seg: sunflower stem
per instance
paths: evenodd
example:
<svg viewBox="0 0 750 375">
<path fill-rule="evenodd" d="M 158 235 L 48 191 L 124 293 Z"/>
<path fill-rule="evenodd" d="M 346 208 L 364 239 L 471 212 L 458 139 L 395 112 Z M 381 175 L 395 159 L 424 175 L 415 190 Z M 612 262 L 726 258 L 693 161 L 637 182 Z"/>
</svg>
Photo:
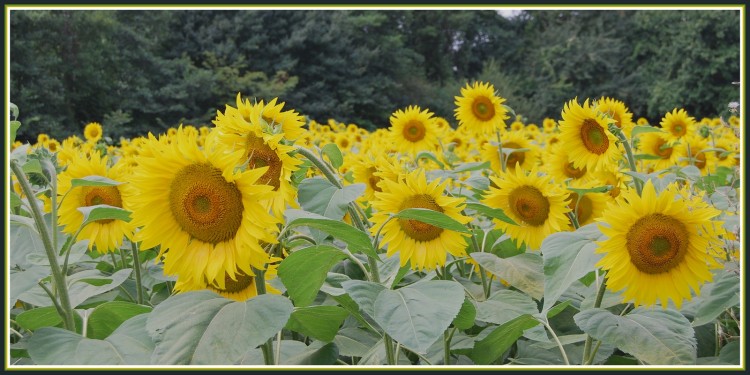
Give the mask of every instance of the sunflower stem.
<svg viewBox="0 0 750 375">
<path fill-rule="evenodd" d="M 486 277 L 485 272 L 482 266 L 477 262 L 477 265 L 479 269 L 480 278 L 482 283 L 485 299 L 488 299 L 490 295 L 490 286 L 487 281 Z M 471 238 L 472 240 L 472 245 L 474 248 L 475 252 L 483 252 L 484 248 L 479 246 L 476 236 L 476 233 L 474 225 L 470 223 L 470 229 L 472 234 Z"/>
<path fill-rule="evenodd" d="M 254 278 L 256 289 L 257 295 L 261 295 L 266 294 L 265 274 L 265 270 L 260 270 L 253 267 L 253 273 L 256 273 Z M 263 353 L 264 359 L 264 363 L 267 365 L 274 365 L 275 363 L 273 347 L 273 337 L 267 340 L 261 347 Z"/>
<path fill-rule="evenodd" d="M 357 258 L 347 249 L 343 249 L 343 251 L 346 255 L 348 259 L 357 265 L 362 271 L 368 280 L 371 280 L 372 278 L 370 274 L 364 264 Z"/>
<path fill-rule="evenodd" d="M 58 209 L 57 204 L 57 174 L 54 166 L 49 159 L 43 159 L 41 162 L 43 170 L 50 175 L 49 182 L 51 190 L 50 194 L 51 204 L 51 211 L 52 243 L 53 249 L 57 250 L 58 236 L 58 220 L 57 213 Z"/>
<path fill-rule="evenodd" d="M 506 163 L 503 151 L 501 137 L 499 129 L 496 133 L 498 145 L 498 149 L 500 161 L 501 168 L 502 172 L 506 172 Z"/>
<path fill-rule="evenodd" d="M 316 155 L 310 150 L 302 147 L 297 147 L 296 150 L 316 166 L 333 185 L 340 189 L 344 187 L 336 177 L 333 171 L 328 167 L 327 163 Z"/>
<path fill-rule="evenodd" d="M 122 248 L 118 248 L 121 259 L 121 269 L 123 269 L 127 268 L 126 258 L 125 253 Z"/>
<path fill-rule="evenodd" d="M 10 160 L 10 166 L 18 181 L 24 193 L 28 198 L 29 204 L 31 208 L 33 218 L 41 237 L 50 265 L 55 286 L 57 290 L 60 304 L 63 311 L 62 317 L 64 322 L 65 328 L 71 331 L 75 331 L 75 322 L 73 316 L 74 313 L 71 304 L 65 280 L 65 274 L 62 273 L 56 254 L 56 249 L 53 247 L 51 234 L 45 222 L 41 207 L 35 197 L 30 184 L 17 160 Z"/>
<path fill-rule="evenodd" d="M 570 363 L 568 357 L 564 348 L 558 337 L 552 328 L 547 319 L 543 319 L 542 323 L 552 335 L 560 351 L 564 361 L 565 365 L 570 365 Z"/>
<path fill-rule="evenodd" d="M 141 265 L 139 257 L 139 250 L 137 244 L 133 241 L 131 241 L 131 246 L 133 261 L 133 266 L 135 273 L 136 291 L 136 295 L 137 303 L 142 305 L 143 303 L 142 279 L 141 272 Z"/>
<path fill-rule="evenodd" d="M 390 365 L 394 365 L 396 364 L 395 360 L 394 349 L 393 341 L 391 337 L 387 334 L 384 334 L 384 343 L 386 352 L 386 356 L 387 364 Z"/>
<path fill-rule="evenodd" d="M 599 308 L 603 299 L 606 289 L 606 275 L 604 275 L 602 282 L 599 287 L 594 305 L 594 308 Z M 584 345 L 584 349 L 582 362 L 586 363 L 591 356 L 591 347 L 593 338 L 588 334 Z"/>
<path fill-rule="evenodd" d="M 637 168 L 635 160 L 631 146 L 629 141 L 620 128 L 613 124 L 610 124 L 609 128 L 610 132 L 614 134 L 620 141 L 625 149 L 628 163 L 630 168 L 633 172 L 637 172 Z M 636 190 L 640 197 L 642 190 L 642 182 L 637 178 L 633 178 Z"/>
</svg>

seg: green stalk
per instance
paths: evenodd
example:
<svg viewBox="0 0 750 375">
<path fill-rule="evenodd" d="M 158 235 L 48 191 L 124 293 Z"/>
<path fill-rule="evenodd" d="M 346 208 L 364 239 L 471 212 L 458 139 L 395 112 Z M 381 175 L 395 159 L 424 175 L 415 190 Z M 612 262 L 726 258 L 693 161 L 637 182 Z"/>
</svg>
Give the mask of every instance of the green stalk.
<svg viewBox="0 0 750 375">
<path fill-rule="evenodd" d="M 502 172 L 506 172 L 506 163 L 504 155 L 502 149 L 502 145 L 501 136 L 499 130 L 496 132 L 498 144 L 498 149 L 501 167 Z"/>
<path fill-rule="evenodd" d="M 267 365 L 273 365 L 276 363 L 274 358 L 273 343 L 272 345 L 273 338 L 269 338 L 261 347 L 263 353 L 264 359 L 264 363 Z M 265 274 L 265 270 L 260 270 L 253 268 L 256 289 L 257 295 L 261 295 L 266 294 Z"/>
<path fill-rule="evenodd" d="M 570 365 L 570 363 L 564 348 L 558 337 L 552 328 L 547 320 L 545 319 L 542 323 L 552 335 L 554 339 L 557 344 L 563 358 L 564 362 L 566 365 Z"/>
<path fill-rule="evenodd" d="M 623 145 L 625 149 L 628 163 L 630 168 L 633 172 L 637 172 L 637 169 L 632 149 L 630 143 L 623 133 L 622 130 L 615 125 L 611 123 L 609 127 L 610 132 L 614 134 L 620 141 Z M 636 178 L 633 178 L 636 190 L 640 197 L 642 190 L 642 181 Z"/>
<path fill-rule="evenodd" d="M 594 308 L 600 308 L 602 300 L 606 290 L 606 280 L 607 282 L 606 275 L 603 278 L 602 282 L 599 287 L 594 305 Z M 584 345 L 584 349 L 582 362 L 586 363 L 591 356 L 591 347 L 593 338 L 588 334 Z"/>
<path fill-rule="evenodd" d="M 54 166 L 48 159 L 43 159 L 41 164 L 44 171 L 50 175 L 49 183 L 51 188 L 50 196 L 51 202 L 52 238 L 52 243 L 53 249 L 57 250 L 58 236 L 58 218 L 57 213 L 58 209 L 57 204 L 57 179 L 56 170 Z"/>
<path fill-rule="evenodd" d="M 10 167 L 17 178 L 21 187 L 28 199 L 32 215 L 42 240 L 50 265 L 54 282 L 63 312 L 63 320 L 66 329 L 75 332 L 75 322 L 73 316 L 74 312 L 72 308 L 65 280 L 65 276 L 62 272 L 56 256 L 56 250 L 53 246 L 52 241 L 52 237 L 44 220 L 43 213 L 38 201 L 34 197 L 34 193 L 26 176 L 17 160 L 11 160 Z"/>
<path fill-rule="evenodd" d="M 136 243 L 131 241 L 132 254 L 133 258 L 133 266 L 135 273 L 135 277 L 137 293 L 137 303 L 142 305 L 144 303 L 143 298 L 142 285 L 141 268 L 141 264 L 139 258 L 139 250 Z"/>
</svg>

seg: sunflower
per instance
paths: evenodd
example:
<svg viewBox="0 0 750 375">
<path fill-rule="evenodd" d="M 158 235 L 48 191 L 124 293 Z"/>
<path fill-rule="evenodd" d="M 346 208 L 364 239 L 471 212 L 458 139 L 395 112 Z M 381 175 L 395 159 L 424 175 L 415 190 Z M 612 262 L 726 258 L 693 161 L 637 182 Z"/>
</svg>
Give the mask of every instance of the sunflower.
<svg viewBox="0 0 750 375">
<path fill-rule="evenodd" d="M 40 133 L 37 137 L 37 144 L 42 145 L 50 140 L 50 136 L 48 134 L 44 133 Z"/>
<path fill-rule="evenodd" d="M 102 125 L 97 122 L 91 122 L 86 125 L 84 131 L 84 136 L 87 141 L 93 143 L 97 142 L 102 138 L 103 132 Z"/>
<path fill-rule="evenodd" d="M 545 118 L 543 121 L 543 125 L 544 133 L 554 133 L 557 128 L 557 121 L 551 118 Z"/>
<path fill-rule="evenodd" d="M 277 104 L 278 97 L 265 104 L 263 100 L 251 107 L 250 115 L 252 119 L 261 119 L 265 125 L 270 128 L 272 133 L 284 133 L 284 138 L 293 142 L 305 134 L 304 124 L 306 119 L 294 110 L 282 111 L 285 103 Z"/>
<path fill-rule="evenodd" d="M 671 143 L 679 140 L 688 134 L 693 134 L 695 131 L 695 120 L 693 117 L 689 117 L 687 113 L 684 109 L 675 109 L 671 112 L 666 113 L 665 117 L 661 120 L 660 124 L 662 128 L 666 133 L 667 140 Z"/>
<path fill-rule="evenodd" d="M 240 302 L 244 302 L 256 296 L 257 296 L 256 283 L 256 276 L 252 275 L 247 275 L 238 270 L 233 279 L 229 274 L 225 274 L 223 287 L 208 283 L 205 279 L 199 283 L 188 280 L 177 278 L 174 289 L 178 292 L 187 292 L 187 291 L 208 289 L 226 298 Z M 272 257 L 268 266 L 264 273 L 264 280 L 269 281 L 275 279 L 277 275 L 277 268 L 282 259 L 278 258 Z M 281 294 L 281 292 L 266 282 L 266 291 L 270 294 Z"/>
<path fill-rule="evenodd" d="M 492 84 L 481 82 L 476 82 L 471 86 L 467 83 L 466 87 L 462 88 L 460 97 L 455 97 L 455 103 L 457 107 L 455 110 L 455 115 L 458 120 L 460 125 L 465 125 L 475 134 L 480 134 L 493 133 L 497 130 L 504 130 L 506 125 L 505 120 L 509 118 L 507 111 L 502 104 L 506 99 L 495 95 L 495 90 Z"/>
<path fill-rule="evenodd" d="M 488 206 L 502 209 L 518 225 L 514 225 L 498 220 L 494 220 L 496 227 L 504 231 L 514 240 L 525 243 L 532 249 L 538 249 L 545 237 L 552 233 L 565 230 L 569 222 L 566 213 L 570 211 L 566 198 L 568 194 L 557 185 L 552 183 L 550 177 L 538 175 L 536 168 L 532 169 L 528 174 L 519 167 L 514 170 L 504 173 L 498 177 L 489 177 L 494 184 L 489 188 L 489 192 L 482 202 Z"/>
<path fill-rule="evenodd" d="M 381 181 L 385 179 L 397 182 L 399 177 L 403 173 L 403 169 L 398 159 L 380 154 L 376 157 L 369 156 L 363 154 L 354 164 L 352 168 L 354 181 L 358 183 L 364 183 L 366 187 L 365 192 L 361 199 L 365 202 L 371 202 L 375 197 L 375 192 L 382 192 Z"/>
<path fill-rule="evenodd" d="M 340 150 L 345 154 L 350 152 L 354 144 L 351 138 L 350 133 L 346 132 L 341 132 L 336 135 L 335 139 L 335 143 Z"/>
<path fill-rule="evenodd" d="M 684 158 L 682 165 L 688 165 L 692 164 L 700 170 L 702 175 L 706 175 L 715 173 L 718 163 L 718 158 L 713 148 L 711 148 L 707 139 L 702 139 L 700 136 L 691 134 L 683 139 L 681 146 L 688 158 Z M 693 158 L 693 160 L 687 159 L 689 158 Z"/>
<path fill-rule="evenodd" d="M 546 158 L 544 165 L 544 169 L 553 180 L 558 184 L 562 184 L 568 181 L 568 184 L 573 187 L 581 187 L 586 183 L 592 179 L 592 173 L 584 166 L 580 168 L 575 167 L 565 149 L 560 145 L 551 148 L 550 152 L 545 154 Z"/>
<path fill-rule="evenodd" d="M 717 160 L 717 165 L 720 166 L 733 167 L 736 163 L 737 160 L 736 155 L 738 155 L 738 146 L 740 142 L 733 134 L 728 133 L 723 136 L 715 141 L 715 147 L 724 150 L 716 152 Z"/>
<path fill-rule="evenodd" d="M 122 182 L 126 181 L 122 168 L 119 167 L 120 163 L 112 167 L 108 167 L 108 157 L 102 157 L 96 151 L 88 157 L 81 152 L 74 154 L 72 161 L 68 164 L 67 169 L 58 176 L 58 202 L 61 202 L 59 212 L 59 223 L 64 226 L 63 232 L 72 235 L 78 231 L 84 220 L 84 215 L 79 208 L 103 204 L 126 209 L 130 208 L 126 198 L 132 194 L 130 184 L 126 183 L 115 186 L 84 186 L 72 187 L 72 180 L 92 176 L 99 176 Z M 95 246 L 98 253 L 104 253 L 117 250 L 122 244 L 124 237 L 132 238 L 135 225 L 120 220 L 106 219 L 96 221 L 86 225 L 79 234 L 79 238 L 89 240 L 88 247 L 90 251 Z"/>
<path fill-rule="evenodd" d="M 504 155 L 506 167 L 509 171 L 519 167 L 527 171 L 536 166 L 539 161 L 541 152 L 538 146 L 537 146 L 527 139 L 523 132 L 509 132 L 501 136 L 501 140 L 503 149 L 527 149 L 524 151 L 515 151 L 509 154 Z M 481 154 L 484 160 L 489 160 L 494 171 L 498 173 L 502 171 L 502 167 L 500 161 L 500 152 L 497 145 L 488 142 L 484 144 Z"/>
<path fill-rule="evenodd" d="M 630 137 L 633 128 L 635 124 L 632 120 L 633 114 L 631 113 L 623 102 L 612 98 L 604 97 L 597 101 L 594 109 L 597 111 L 605 114 L 613 119 L 616 126 L 621 129 L 626 136 Z"/>
<path fill-rule="evenodd" d="M 601 232 L 609 238 L 600 242 L 597 252 L 606 254 L 596 265 L 608 271 L 607 287 L 616 292 L 624 289 L 623 296 L 626 302 L 632 302 L 636 305 L 655 305 L 659 300 L 665 309 L 670 298 L 679 310 L 683 299 L 691 299 L 691 288 L 699 294 L 701 283 L 713 280 L 709 267 L 720 267 L 713 256 L 718 240 L 718 226 L 709 225 L 721 212 L 698 200 L 677 198 L 678 192 L 675 184 L 671 185 L 658 196 L 650 179 L 645 185 L 641 197 L 633 190 L 623 191 L 623 198 L 610 205 L 599 220 Z"/>
<path fill-rule="evenodd" d="M 261 202 L 266 201 L 273 195 L 273 187 L 261 180 L 268 167 L 241 171 L 235 167 L 241 163 L 244 150 L 229 153 L 214 148 L 202 150 L 197 146 L 195 136 L 189 136 L 180 127 L 170 143 L 159 142 L 151 137 L 148 147 L 153 156 L 138 155 L 138 168 L 130 179 L 138 193 L 131 198 L 133 209 L 133 224 L 142 228 L 137 234 L 144 250 L 160 246 L 159 256 L 163 256 L 165 274 L 176 275 L 190 283 L 205 279 L 208 283 L 224 289 L 225 275 L 236 281 L 236 274 L 253 275 L 251 266 L 262 270 L 269 258 L 258 242 L 276 243 L 273 233 L 279 220 L 270 214 Z"/>
<path fill-rule="evenodd" d="M 568 195 L 568 199 L 570 199 L 568 206 L 572 212 L 574 212 L 579 225 L 580 226 L 586 225 L 594 222 L 595 219 L 601 216 L 611 198 L 605 193 L 585 193 L 579 200 L 579 194 L 571 191 Z M 574 229 L 571 225 L 570 230 Z"/>
<path fill-rule="evenodd" d="M 409 208 L 422 208 L 440 212 L 463 224 L 470 222 L 471 218 L 461 214 L 464 198 L 446 197 L 443 193 L 449 181 L 434 180 L 428 184 L 424 170 L 419 169 L 407 174 L 398 182 L 383 180 L 380 185 L 383 191 L 375 193 L 376 198 L 371 204 L 376 211 L 371 220 L 374 225 L 371 230 L 374 236 L 382 226 L 382 244 L 388 246 L 387 255 L 392 256 L 399 251 L 401 267 L 409 263 L 411 268 L 417 270 L 431 270 L 445 264 L 448 252 L 456 257 L 466 256 L 465 234 L 441 228 L 415 220 L 405 219 L 389 220 L 390 215 Z"/>
<path fill-rule="evenodd" d="M 640 126 L 644 126 L 649 125 L 649 121 L 645 118 L 643 117 L 639 117 L 636 122 L 636 124 Z"/>
<path fill-rule="evenodd" d="M 434 123 L 433 113 L 428 111 L 427 109 L 423 110 L 418 106 L 410 106 L 403 110 L 398 110 L 391 115 L 390 119 L 391 129 L 390 127 L 391 140 L 400 152 L 415 155 L 421 151 L 434 151 L 438 145 L 437 132 Z"/>
<path fill-rule="evenodd" d="M 586 167 L 590 170 L 604 168 L 620 154 L 615 144 L 616 138 L 608 131 L 608 124 L 614 121 L 600 113 L 590 106 L 587 98 L 582 107 L 578 102 L 576 98 L 567 103 L 562 113 L 562 120 L 560 121 L 561 141 L 569 154 L 571 160 L 576 168 Z"/>
<path fill-rule="evenodd" d="M 227 106 L 225 113 L 218 113 L 216 118 L 213 122 L 216 126 L 216 132 L 207 136 L 207 144 L 213 147 L 230 151 L 243 150 L 243 158 L 249 169 L 267 167 L 266 171 L 257 182 L 270 185 L 277 194 L 273 195 L 270 202 L 273 213 L 279 218 L 283 217 L 283 213 L 288 205 L 297 208 L 296 197 L 296 190 L 291 184 L 291 177 L 303 162 L 293 156 L 294 147 L 282 144 L 284 134 L 269 134 L 263 131 L 263 125 L 261 118 L 257 116 L 249 116 L 247 121 L 243 116 L 237 116 L 232 106 Z"/>
<path fill-rule="evenodd" d="M 680 158 L 685 156 L 684 147 L 676 147 L 673 143 L 668 141 L 669 139 L 665 133 L 646 133 L 641 135 L 639 144 L 639 148 L 643 153 L 657 156 L 660 158 L 649 160 L 647 164 L 655 171 L 657 171 L 670 168 L 672 166 L 677 165 Z"/>
</svg>

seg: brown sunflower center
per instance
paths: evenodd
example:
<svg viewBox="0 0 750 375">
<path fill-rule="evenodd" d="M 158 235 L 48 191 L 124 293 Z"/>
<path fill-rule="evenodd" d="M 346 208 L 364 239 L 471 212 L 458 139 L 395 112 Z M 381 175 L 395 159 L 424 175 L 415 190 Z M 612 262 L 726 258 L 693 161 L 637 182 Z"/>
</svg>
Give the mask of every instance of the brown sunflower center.
<svg viewBox="0 0 750 375">
<path fill-rule="evenodd" d="M 378 184 L 381 180 L 382 179 L 378 176 L 374 175 L 375 172 L 377 172 L 377 169 L 371 166 L 368 170 L 368 183 L 371 189 L 377 192 L 381 192 L 382 190 L 378 185 Z"/>
<path fill-rule="evenodd" d="M 563 169 L 563 173 L 568 177 L 572 178 L 577 179 L 581 177 L 586 174 L 586 168 L 585 166 L 580 169 L 575 167 L 572 162 L 569 162 L 564 165 Z"/>
<path fill-rule="evenodd" d="M 169 203 L 171 211 L 175 219 L 182 229 L 193 237 L 201 241 L 214 244 L 232 239 L 241 225 L 243 210 L 242 196 L 235 184 L 226 181 L 222 175 L 221 170 L 209 164 L 191 164 L 178 171 L 170 187 Z"/>
<path fill-rule="evenodd" d="M 404 127 L 402 133 L 405 139 L 411 142 L 418 142 L 425 138 L 426 132 L 426 128 L 422 121 L 416 120 L 410 120 Z"/>
<path fill-rule="evenodd" d="M 583 195 L 583 197 L 579 200 L 577 193 L 573 192 L 568 195 L 568 198 L 571 200 L 568 206 L 573 211 L 574 211 L 577 219 L 580 224 L 584 224 L 592 217 L 593 213 L 593 202 L 587 195 Z"/>
<path fill-rule="evenodd" d="M 122 199 L 118 188 L 114 186 L 93 187 L 89 186 L 86 186 L 82 188 L 83 190 L 83 202 L 82 206 L 107 205 L 122 208 Z M 108 223 L 113 221 L 113 219 L 105 219 L 101 220 L 98 220 L 99 223 Z"/>
<path fill-rule="evenodd" d="M 666 141 L 666 140 L 659 138 L 653 150 L 656 155 L 661 157 L 663 159 L 667 159 L 671 157 L 673 151 L 673 147 L 669 147 Z M 666 145 L 668 147 L 663 147 Z"/>
<path fill-rule="evenodd" d="M 702 153 L 698 153 L 695 157 L 695 166 L 700 169 L 701 169 L 705 168 L 707 159 L 706 158 L 705 152 L 700 152 Z"/>
<path fill-rule="evenodd" d="M 521 151 L 517 151 L 508 155 L 506 162 L 506 166 L 511 168 L 515 168 L 516 164 L 523 164 L 525 160 L 525 152 Z M 515 142 L 509 142 L 504 144 L 503 143 L 503 148 L 516 149 L 523 148 Z"/>
<path fill-rule="evenodd" d="M 430 241 L 438 238 L 444 229 L 416 220 L 398 218 L 399 224 L 404 233 L 411 238 L 417 241 Z M 418 194 L 405 199 L 400 208 L 400 210 L 411 208 L 424 208 L 443 213 L 444 210 L 435 200 L 432 196 L 425 194 Z"/>
<path fill-rule="evenodd" d="M 254 276 L 248 276 L 239 272 L 235 274 L 237 280 L 233 280 L 228 274 L 225 274 L 225 284 L 223 289 L 217 287 L 213 285 L 209 287 L 214 290 L 219 292 L 232 293 L 236 293 L 241 292 L 253 285 Z"/>
<path fill-rule="evenodd" d="M 476 98 L 475 98 L 472 104 L 472 111 L 474 116 L 482 121 L 487 121 L 491 119 L 495 116 L 495 109 L 493 104 L 489 98 L 485 96 L 481 96 Z"/>
<path fill-rule="evenodd" d="M 250 169 L 265 167 L 269 169 L 259 178 L 258 183 L 266 184 L 274 187 L 274 191 L 279 190 L 281 175 L 283 164 L 276 152 L 269 147 L 261 137 L 258 137 L 251 133 L 247 138 L 246 150 L 248 159 L 248 165 Z"/>
<path fill-rule="evenodd" d="M 687 127 L 682 123 L 677 123 L 672 126 L 672 130 L 671 133 L 675 136 L 680 137 L 686 134 L 687 130 Z"/>
<path fill-rule="evenodd" d="M 341 149 L 347 149 L 349 145 L 349 141 L 348 138 L 341 138 L 338 143 Z"/>
<path fill-rule="evenodd" d="M 589 152 L 600 155 L 607 151 L 609 144 L 609 140 L 606 134 L 605 129 L 601 127 L 595 119 L 585 119 L 581 127 L 580 135 L 585 147 Z"/>
<path fill-rule="evenodd" d="M 542 226 L 548 218 L 550 210 L 550 202 L 538 189 L 532 186 L 524 185 L 514 189 L 509 195 L 509 201 L 510 209 L 527 224 L 533 226 Z"/>
<path fill-rule="evenodd" d="M 622 128 L 621 120 L 620 116 L 616 111 L 612 116 L 612 117 L 615 121 L 614 123 L 618 128 Z"/>
<path fill-rule="evenodd" d="M 641 218 L 633 224 L 626 236 L 626 246 L 631 258 L 631 262 L 641 271 L 650 274 L 656 274 L 666 272 L 678 265 L 682 260 L 687 252 L 689 241 L 689 234 L 684 224 L 673 217 L 658 213 L 654 213 Z"/>
</svg>

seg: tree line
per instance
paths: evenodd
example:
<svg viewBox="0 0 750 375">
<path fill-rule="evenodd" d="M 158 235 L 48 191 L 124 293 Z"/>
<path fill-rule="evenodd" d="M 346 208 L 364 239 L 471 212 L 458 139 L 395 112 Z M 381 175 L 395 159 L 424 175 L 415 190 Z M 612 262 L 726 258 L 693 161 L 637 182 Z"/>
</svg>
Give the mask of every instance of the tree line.
<svg viewBox="0 0 750 375">
<path fill-rule="evenodd" d="M 647 117 L 654 124 L 667 112 L 679 106 L 695 117 L 725 115 L 728 102 L 738 100 L 740 23 L 738 10 L 532 10 L 507 19 L 494 10 L 12 10 L 10 16 L 10 101 L 19 106 L 24 124 L 18 138 L 32 141 L 41 131 L 59 139 L 81 132 L 87 122 L 98 121 L 112 139 L 155 133 L 180 124 L 210 125 L 217 111 L 234 102 L 237 93 L 266 100 L 278 97 L 289 107 L 321 123 L 330 118 L 372 129 L 387 126 L 391 112 L 415 103 L 453 122 L 454 97 L 468 81 L 481 80 L 492 82 L 507 104 L 529 121 L 540 124 L 545 117 L 559 118 L 563 103 L 573 98 L 614 97 L 625 102 L 637 117 Z"/>
</svg>

